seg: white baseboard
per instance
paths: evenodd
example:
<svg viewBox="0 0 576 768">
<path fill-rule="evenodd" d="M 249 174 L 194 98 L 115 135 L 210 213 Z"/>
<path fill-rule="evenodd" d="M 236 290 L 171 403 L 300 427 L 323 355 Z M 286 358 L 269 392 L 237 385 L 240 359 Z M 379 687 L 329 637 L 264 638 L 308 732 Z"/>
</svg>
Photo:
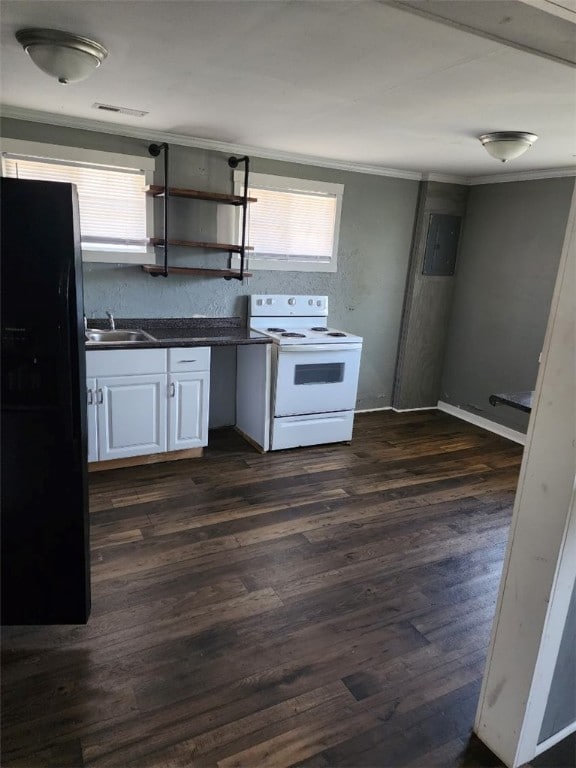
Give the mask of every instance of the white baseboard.
<svg viewBox="0 0 576 768">
<path fill-rule="evenodd" d="M 427 407 L 410 408 L 400 409 L 392 407 L 392 410 L 398 413 L 415 412 L 422 411 L 437 410 L 437 406 L 431 406 Z"/>
<path fill-rule="evenodd" d="M 367 413 L 385 411 L 392 410 L 391 406 L 387 406 L 385 407 L 375 408 L 369 409 L 355 410 L 355 414 Z"/>
<path fill-rule="evenodd" d="M 427 407 L 415 408 L 398 409 L 391 406 L 376 408 L 370 409 L 356 410 L 355 413 L 368 413 L 373 412 L 386 411 L 391 410 L 397 413 L 401 413 L 422 411 L 437 410 L 437 406 L 431 406 Z"/>
<path fill-rule="evenodd" d="M 526 444 L 526 434 L 499 424 L 483 417 L 474 414 L 461 408 L 442 401 L 438 401 L 437 409 L 456 417 L 499 435 L 522 445 Z"/>
</svg>

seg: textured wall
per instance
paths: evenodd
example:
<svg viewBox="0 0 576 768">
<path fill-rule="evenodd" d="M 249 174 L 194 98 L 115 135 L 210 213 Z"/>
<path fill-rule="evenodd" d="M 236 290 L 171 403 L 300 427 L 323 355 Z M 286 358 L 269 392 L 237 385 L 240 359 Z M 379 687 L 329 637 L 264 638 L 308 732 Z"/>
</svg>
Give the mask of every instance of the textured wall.
<svg viewBox="0 0 576 768">
<path fill-rule="evenodd" d="M 445 347 L 456 279 L 455 275 L 447 276 L 423 275 L 423 270 L 430 214 L 447 214 L 464 217 L 469 187 L 428 181 L 422 182 L 405 300 L 399 352 L 394 389 L 393 406 L 398 409 L 436 407 L 440 394 Z"/>
<path fill-rule="evenodd" d="M 89 317 L 101 316 L 107 309 L 119 317 L 154 316 L 188 316 L 196 313 L 212 316 L 236 315 L 245 316 L 247 296 L 252 293 L 328 294 L 329 298 L 329 321 L 332 325 L 362 336 L 364 340 L 357 409 L 390 406 L 402 308 L 418 188 L 416 181 L 353 173 L 255 158 L 251 162 L 252 171 L 336 182 L 345 184 L 343 199 L 337 273 L 258 272 L 242 284 L 224 279 L 175 276 L 154 278 L 142 272 L 139 267 L 121 267 L 114 265 L 86 264 L 84 271 L 85 308 Z M 147 156 L 148 141 L 100 133 L 4 119 L 1 134 L 9 137 Z M 171 145 L 171 184 L 221 192 L 232 191 L 232 173 L 225 154 Z M 172 230 L 175 237 L 216 239 L 216 204 L 171 200 Z M 183 254 L 175 257 L 182 263 L 223 265 L 225 256 Z M 157 182 L 162 183 L 162 161 L 160 157 Z"/>
<path fill-rule="evenodd" d="M 456 288 L 449 329 L 442 383 L 442 400 L 519 431 L 526 431 L 529 415 L 505 406 L 490 406 L 488 399 L 491 393 L 529 390 L 534 388 L 564 236 L 574 182 L 573 177 L 543 180 L 475 186 L 470 190 L 457 268 Z"/>
</svg>

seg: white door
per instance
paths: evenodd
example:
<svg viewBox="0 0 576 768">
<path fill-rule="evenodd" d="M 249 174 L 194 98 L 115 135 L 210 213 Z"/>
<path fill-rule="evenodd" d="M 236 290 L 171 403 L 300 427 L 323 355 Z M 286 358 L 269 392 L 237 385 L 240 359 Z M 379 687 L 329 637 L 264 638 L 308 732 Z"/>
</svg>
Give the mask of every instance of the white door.
<svg viewBox="0 0 576 768">
<path fill-rule="evenodd" d="M 97 420 L 98 416 L 97 405 L 97 382 L 95 378 L 89 378 L 86 383 L 87 393 L 87 436 L 88 440 L 87 451 L 87 456 L 88 462 L 97 461 L 99 457 L 98 454 L 98 443 Z"/>
<path fill-rule="evenodd" d="M 166 374 L 154 374 L 120 377 L 122 376 L 98 379 L 98 427 L 99 459 L 104 460 L 162 452 L 166 451 L 166 417 L 167 413 L 166 396 Z"/>
<path fill-rule="evenodd" d="M 174 374 L 169 375 L 169 427 L 168 450 L 178 450 L 208 445 L 209 379 L 209 371 Z"/>
<path fill-rule="evenodd" d="M 351 410 L 355 408 L 357 391 L 361 349 L 361 344 L 327 344 L 311 345 L 288 345 L 279 349 L 278 356 L 274 410 L 274 416 L 283 416 Z"/>
</svg>

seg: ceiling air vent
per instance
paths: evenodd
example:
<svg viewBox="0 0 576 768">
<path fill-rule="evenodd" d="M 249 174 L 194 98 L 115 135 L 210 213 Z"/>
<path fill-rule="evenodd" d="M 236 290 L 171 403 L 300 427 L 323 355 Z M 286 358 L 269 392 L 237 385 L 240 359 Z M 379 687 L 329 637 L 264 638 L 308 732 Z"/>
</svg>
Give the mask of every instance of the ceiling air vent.
<svg viewBox="0 0 576 768">
<path fill-rule="evenodd" d="M 139 110 L 122 107 L 107 104 L 97 103 L 92 104 L 92 108 L 99 110 L 113 113 L 117 113 L 127 115 L 138 117 L 143 117 L 149 113 L 146 111 Z"/>
</svg>

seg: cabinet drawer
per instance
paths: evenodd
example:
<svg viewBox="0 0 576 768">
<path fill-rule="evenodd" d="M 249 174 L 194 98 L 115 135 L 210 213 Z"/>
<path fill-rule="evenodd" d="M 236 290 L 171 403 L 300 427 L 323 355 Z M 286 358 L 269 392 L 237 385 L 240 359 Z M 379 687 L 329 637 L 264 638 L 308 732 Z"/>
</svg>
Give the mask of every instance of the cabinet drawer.
<svg viewBox="0 0 576 768">
<path fill-rule="evenodd" d="M 94 350 L 86 352 L 86 372 L 88 377 L 142 374 L 163 373 L 167 372 L 166 349 L 115 349 L 113 350 Z"/>
<path fill-rule="evenodd" d="M 183 347 L 179 348 L 168 348 L 168 370 L 172 373 L 177 373 L 183 371 L 209 370 L 210 366 L 210 347 L 190 347 L 188 348 Z"/>
</svg>

